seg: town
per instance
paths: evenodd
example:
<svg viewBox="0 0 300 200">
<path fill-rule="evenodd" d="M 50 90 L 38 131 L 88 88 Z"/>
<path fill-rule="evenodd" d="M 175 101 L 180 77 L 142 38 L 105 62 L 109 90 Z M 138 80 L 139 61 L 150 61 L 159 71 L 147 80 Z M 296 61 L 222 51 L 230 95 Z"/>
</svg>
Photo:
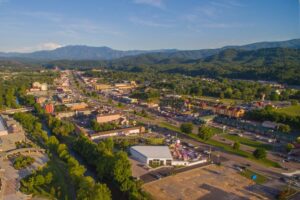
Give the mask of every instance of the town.
<svg viewBox="0 0 300 200">
<path fill-rule="evenodd" d="M 58 191 L 54 188 L 46 189 L 58 180 L 58 175 L 49 163 L 62 162 L 69 163 L 71 158 L 76 160 L 75 166 L 85 168 L 78 176 L 90 176 L 97 180 L 100 175 L 110 177 L 97 169 L 100 161 L 109 151 L 117 156 L 117 151 L 123 151 L 128 158 L 123 167 L 130 171 L 128 180 L 141 182 L 143 185 L 135 189 L 145 198 L 145 192 L 156 199 L 192 198 L 191 194 L 201 197 L 207 195 L 211 198 L 217 198 L 217 195 L 224 195 L 228 198 L 242 197 L 248 199 L 272 199 L 280 195 L 295 196 L 300 186 L 300 141 L 298 127 L 288 122 L 277 121 L 259 116 L 260 112 L 275 112 L 279 114 L 291 109 L 300 109 L 296 100 L 288 101 L 269 100 L 263 93 L 258 99 L 247 102 L 238 100 L 234 102 L 229 99 L 176 93 L 162 88 L 158 96 L 154 94 L 159 81 L 143 81 L 131 79 L 115 80 L 110 77 L 115 73 L 104 69 L 95 71 L 63 70 L 56 68 L 35 73 L 38 81 L 33 81 L 16 96 L 12 95 L 12 101 L 16 97 L 17 105 L 5 106 L 1 111 L 0 129 L 1 149 L 1 194 L 3 199 L 25 199 L 33 194 L 40 195 L 39 191 L 57 198 L 70 195 L 62 186 Z M 285 86 L 263 83 L 268 85 L 278 96 L 288 90 Z M 101 153 L 95 156 L 104 156 L 95 160 L 90 160 L 93 153 L 85 148 L 93 148 L 98 147 Z M 22 75 L 17 73 L 6 77 L 8 81 Z M 203 83 L 217 81 L 212 79 L 201 79 Z M 51 79 L 43 80 L 43 74 L 51 75 Z M 36 181 L 29 186 L 29 177 Z M 204 187 L 199 190 L 196 186 L 200 184 Z M 188 183 L 195 182 L 195 187 Z M 294 89 L 293 94 L 300 93 Z M 91 76 L 94 72 L 98 76 Z M 184 193 L 188 189 L 191 193 Z M 167 85 L 166 80 L 161 81 Z M 132 191 L 128 189 L 129 196 Z"/>
</svg>

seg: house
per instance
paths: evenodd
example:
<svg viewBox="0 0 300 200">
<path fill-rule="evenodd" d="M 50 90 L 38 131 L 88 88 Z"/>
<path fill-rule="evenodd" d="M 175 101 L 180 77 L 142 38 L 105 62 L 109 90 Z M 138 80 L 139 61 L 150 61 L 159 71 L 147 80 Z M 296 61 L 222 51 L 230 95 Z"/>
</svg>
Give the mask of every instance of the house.
<svg viewBox="0 0 300 200">
<path fill-rule="evenodd" d="M 50 103 L 48 105 L 47 103 L 44 107 L 46 113 L 53 113 L 54 111 L 54 105 Z"/>
<path fill-rule="evenodd" d="M 107 131 L 100 132 L 91 134 L 89 136 L 90 139 L 94 141 L 94 140 L 98 140 L 110 137 L 122 136 L 126 136 L 135 135 L 141 134 L 145 132 L 145 128 L 143 126 L 140 126 L 136 127 L 132 127 L 128 128 L 118 129 Z"/>
<path fill-rule="evenodd" d="M 153 165 L 159 166 L 164 165 L 172 165 L 172 162 L 173 158 L 170 152 L 170 150 L 168 146 L 132 146 L 130 149 L 131 156 L 136 159 L 143 163 L 143 164 L 152 166 Z"/>
</svg>

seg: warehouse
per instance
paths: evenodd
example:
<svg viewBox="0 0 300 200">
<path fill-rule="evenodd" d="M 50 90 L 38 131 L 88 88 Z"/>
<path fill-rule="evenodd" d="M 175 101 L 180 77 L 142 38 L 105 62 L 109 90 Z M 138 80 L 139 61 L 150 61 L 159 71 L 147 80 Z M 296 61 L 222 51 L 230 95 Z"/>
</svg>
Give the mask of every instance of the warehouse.
<svg viewBox="0 0 300 200">
<path fill-rule="evenodd" d="M 3 119 L 0 115 L 0 136 L 7 135 L 8 135 L 8 131 L 7 130 Z"/>
<path fill-rule="evenodd" d="M 134 146 L 130 148 L 130 152 L 132 156 L 133 157 L 141 162 L 150 166 L 151 166 L 172 165 L 172 161 L 173 159 L 168 146 Z"/>
</svg>

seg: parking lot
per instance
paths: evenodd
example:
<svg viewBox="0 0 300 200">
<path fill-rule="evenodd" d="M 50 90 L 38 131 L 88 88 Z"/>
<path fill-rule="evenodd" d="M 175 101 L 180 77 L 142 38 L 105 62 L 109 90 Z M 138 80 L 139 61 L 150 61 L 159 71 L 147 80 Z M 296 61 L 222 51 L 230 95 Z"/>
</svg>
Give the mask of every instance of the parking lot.
<svg viewBox="0 0 300 200">
<path fill-rule="evenodd" d="M 267 199 L 266 197 L 256 194 L 248 189 L 255 184 L 250 180 L 239 175 L 235 170 L 231 168 L 213 165 L 203 167 L 194 169 L 151 182 L 145 184 L 143 188 L 152 195 L 154 199 L 166 199 L 164 200 L 173 199 L 195 199 L 212 200 L 216 199 L 220 200 L 235 199 Z"/>
</svg>

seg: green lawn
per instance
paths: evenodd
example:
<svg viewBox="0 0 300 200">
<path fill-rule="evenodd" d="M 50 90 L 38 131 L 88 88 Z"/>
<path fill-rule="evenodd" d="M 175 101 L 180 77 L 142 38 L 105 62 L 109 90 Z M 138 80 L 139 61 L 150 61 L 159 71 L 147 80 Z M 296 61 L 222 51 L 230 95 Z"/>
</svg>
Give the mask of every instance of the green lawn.
<svg viewBox="0 0 300 200">
<path fill-rule="evenodd" d="M 227 135 L 222 136 L 232 141 L 238 142 L 244 145 L 245 145 L 255 148 L 263 148 L 267 150 L 271 150 L 272 149 L 272 145 L 266 144 L 259 142 L 243 137 L 242 137 L 235 135 L 231 135 L 227 134 Z"/>
<path fill-rule="evenodd" d="M 244 171 L 240 173 L 243 176 L 249 179 L 253 179 L 251 178 L 254 174 L 255 175 L 257 176 L 256 180 L 252 180 L 256 183 L 259 184 L 264 184 L 268 179 L 264 176 L 255 172 L 252 171 L 248 169 L 245 169 Z"/>
<path fill-rule="evenodd" d="M 274 110 L 279 113 L 284 113 L 288 115 L 295 116 L 300 116 L 300 105 L 294 105 L 292 106 L 287 107 L 278 109 Z"/>
<path fill-rule="evenodd" d="M 230 146 L 221 142 L 217 141 L 212 139 L 205 141 L 200 138 L 195 134 L 188 134 L 190 135 L 185 134 L 186 135 L 200 142 L 208 144 L 213 146 L 218 147 L 222 149 L 227 152 L 243 157 L 247 158 L 254 161 L 262 164 L 269 167 L 274 167 L 278 168 L 282 167 L 276 162 L 272 161 L 268 159 L 261 159 L 259 160 L 255 158 L 254 157 L 252 154 L 241 150 L 235 150 Z M 162 122 L 158 125 L 164 128 L 166 128 L 170 130 L 184 134 L 179 128 L 175 126 L 165 122 Z"/>
</svg>

